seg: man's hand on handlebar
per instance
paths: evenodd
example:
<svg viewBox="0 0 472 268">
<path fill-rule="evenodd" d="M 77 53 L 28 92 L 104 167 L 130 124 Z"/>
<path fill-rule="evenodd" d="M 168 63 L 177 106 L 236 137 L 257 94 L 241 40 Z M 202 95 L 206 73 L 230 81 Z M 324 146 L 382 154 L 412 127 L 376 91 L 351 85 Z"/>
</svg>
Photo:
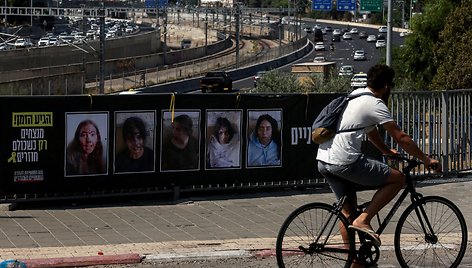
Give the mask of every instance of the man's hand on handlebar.
<svg viewBox="0 0 472 268">
<path fill-rule="evenodd" d="M 440 163 L 437 159 L 429 158 L 431 157 L 427 157 L 425 158 L 427 159 L 423 160 L 425 167 L 426 167 L 437 173 L 442 173 L 442 169 Z"/>
</svg>

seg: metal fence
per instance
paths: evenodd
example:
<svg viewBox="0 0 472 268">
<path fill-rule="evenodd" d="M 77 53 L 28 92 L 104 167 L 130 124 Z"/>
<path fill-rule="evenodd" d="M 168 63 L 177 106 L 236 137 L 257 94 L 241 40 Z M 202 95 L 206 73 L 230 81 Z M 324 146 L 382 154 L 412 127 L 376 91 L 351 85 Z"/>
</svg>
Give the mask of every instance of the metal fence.
<svg viewBox="0 0 472 268">
<path fill-rule="evenodd" d="M 471 146 L 472 134 L 472 123 L 471 119 L 472 105 L 471 101 L 472 97 L 472 89 L 435 92 L 396 92 L 392 93 L 391 102 L 391 110 L 394 117 L 402 129 L 413 138 L 424 152 L 441 160 L 443 170 L 446 174 L 451 173 L 458 173 L 472 170 L 472 150 Z"/>
</svg>

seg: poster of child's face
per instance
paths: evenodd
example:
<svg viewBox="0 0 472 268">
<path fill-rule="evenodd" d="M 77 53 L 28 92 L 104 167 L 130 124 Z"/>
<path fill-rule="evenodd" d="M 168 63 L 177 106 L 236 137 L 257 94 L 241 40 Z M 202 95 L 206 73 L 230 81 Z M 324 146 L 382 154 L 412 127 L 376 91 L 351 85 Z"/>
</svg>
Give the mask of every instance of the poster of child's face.
<svg viewBox="0 0 472 268">
<path fill-rule="evenodd" d="M 247 167 L 281 166 L 281 156 L 282 140 L 281 136 L 282 122 L 282 110 L 249 110 L 248 113 L 247 139 L 248 137 L 247 160 Z"/>
<path fill-rule="evenodd" d="M 162 111 L 161 155 L 161 171 L 180 171 L 199 170 L 200 166 L 199 156 L 200 152 L 200 110 L 175 110 L 174 113 L 166 111 Z"/>
<path fill-rule="evenodd" d="M 155 111 L 124 111 L 115 113 L 115 150 L 114 173 L 127 173 L 150 172 L 155 171 Z"/>
<path fill-rule="evenodd" d="M 108 148 L 108 112 L 95 112 L 93 113 L 66 113 L 66 143 L 65 176 L 77 176 L 104 175 L 108 173 L 108 158 L 107 154 Z"/>
<path fill-rule="evenodd" d="M 241 122 L 242 110 L 207 110 L 206 115 L 206 120 L 207 124 L 206 129 L 206 169 L 238 168 L 241 168 L 241 144 L 240 140 Z"/>
</svg>

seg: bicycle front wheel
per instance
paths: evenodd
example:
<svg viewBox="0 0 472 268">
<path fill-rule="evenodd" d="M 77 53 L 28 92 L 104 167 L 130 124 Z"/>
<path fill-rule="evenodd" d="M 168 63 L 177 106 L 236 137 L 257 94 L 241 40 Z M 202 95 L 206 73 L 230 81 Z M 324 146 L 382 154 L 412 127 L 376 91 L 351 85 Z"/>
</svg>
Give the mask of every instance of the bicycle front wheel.
<svg viewBox="0 0 472 268">
<path fill-rule="evenodd" d="M 347 231 L 348 223 L 345 217 L 341 214 L 336 214 L 333 207 L 322 203 L 310 203 L 298 208 L 290 214 L 283 224 L 278 235 L 276 245 L 276 254 L 278 266 L 282 268 L 299 267 L 350 267 L 352 261 L 355 255 L 354 232 Z"/>
<path fill-rule="evenodd" d="M 396 256 L 400 264 L 403 268 L 416 267 L 458 267 L 465 253 L 467 242 L 467 228 L 465 220 L 459 209 L 450 201 L 444 198 L 436 196 L 423 197 L 421 202 L 411 204 L 400 217 L 396 228 L 394 242 Z"/>
</svg>

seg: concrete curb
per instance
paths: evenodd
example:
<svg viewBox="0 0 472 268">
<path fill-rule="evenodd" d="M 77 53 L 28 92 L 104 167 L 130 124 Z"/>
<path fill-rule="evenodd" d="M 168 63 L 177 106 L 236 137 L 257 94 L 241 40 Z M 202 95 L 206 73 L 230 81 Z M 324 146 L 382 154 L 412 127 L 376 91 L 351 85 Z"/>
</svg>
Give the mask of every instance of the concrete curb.
<svg viewBox="0 0 472 268">
<path fill-rule="evenodd" d="M 21 260 L 20 261 L 26 264 L 26 267 L 31 268 L 42 268 L 65 267 L 73 267 L 86 266 L 99 265 L 122 264 L 126 264 L 139 263 L 142 261 L 143 257 L 138 254 L 132 253 L 130 254 L 108 255 L 78 257 L 56 258 L 29 259 Z"/>
</svg>

